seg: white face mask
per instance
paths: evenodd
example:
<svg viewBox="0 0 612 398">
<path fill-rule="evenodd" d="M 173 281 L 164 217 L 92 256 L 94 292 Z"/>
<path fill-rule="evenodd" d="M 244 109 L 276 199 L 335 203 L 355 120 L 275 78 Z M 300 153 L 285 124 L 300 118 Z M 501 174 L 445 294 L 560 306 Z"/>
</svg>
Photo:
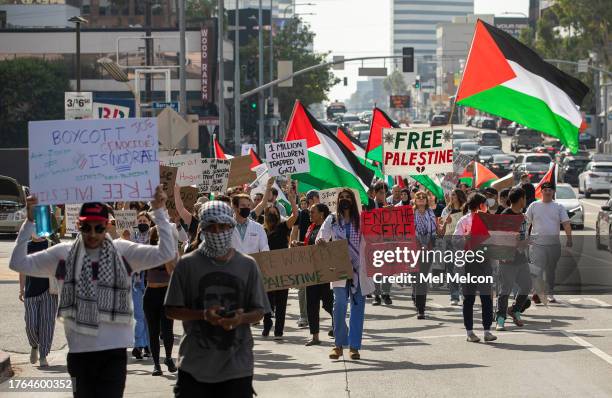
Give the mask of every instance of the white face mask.
<svg viewBox="0 0 612 398">
<path fill-rule="evenodd" d="M 495 206 L 496 202 L 494 198 L 487 198 L 486 202 L 488 207 L 490 208 Z"/>
</svg>

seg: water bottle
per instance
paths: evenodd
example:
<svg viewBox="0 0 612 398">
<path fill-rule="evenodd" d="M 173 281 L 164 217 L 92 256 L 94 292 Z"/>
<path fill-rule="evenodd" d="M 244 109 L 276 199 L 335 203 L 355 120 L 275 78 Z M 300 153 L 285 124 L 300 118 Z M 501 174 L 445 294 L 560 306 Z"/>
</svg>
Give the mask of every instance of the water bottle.
<svg viewBox="0 0 612 398">
<path fill-rule="evenodd" d="M 36 235 L 40 237 L 47 237 L 53 234 L 52 221 L 53 214 L 49 205 L 35 205 L 33 211 L 34 209 L 34 219 L 36 227 Z"/>
</svg>

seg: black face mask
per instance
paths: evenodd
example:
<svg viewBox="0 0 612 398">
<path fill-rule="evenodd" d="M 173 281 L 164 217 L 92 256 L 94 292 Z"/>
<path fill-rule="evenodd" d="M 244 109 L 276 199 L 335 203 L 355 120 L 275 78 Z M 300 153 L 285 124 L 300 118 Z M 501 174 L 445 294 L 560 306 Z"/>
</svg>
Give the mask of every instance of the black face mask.
<svg viewBox="0 0 612 398">
<path fill-rule="evenodd" d="M 142 223 L 137 225 L 138 229 L 141 233 L 144 233 L 148 231 L 150 227 L 148 224 Z"/>
<path fill-rule="evenodd" d="M 269 223 L 272 224 L 277 224 L 279 220 L 278 216 L 275 214 L 269 214 L 268 217 Z"/>
<path fill-rule="evenodd" d="M 342 199 L 339 201 L 338 208 L 340 211 L 344 211 L 350 209 L 351 205 L 351 201 L 347 199 Z"/>
<path fill-rule="evenodd" d="M 248 208 L 240 208 L 239 211 L 240 216 L 243 218 L 248 218 L 251 212 L 252 211 Z"/>
</svg>

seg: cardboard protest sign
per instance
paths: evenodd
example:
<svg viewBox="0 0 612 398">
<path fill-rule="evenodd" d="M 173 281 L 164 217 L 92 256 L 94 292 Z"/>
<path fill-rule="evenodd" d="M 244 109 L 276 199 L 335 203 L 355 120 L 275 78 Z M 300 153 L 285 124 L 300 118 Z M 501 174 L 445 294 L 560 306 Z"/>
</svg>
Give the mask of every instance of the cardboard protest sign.
<svg viewBox="0 0 612 398">
<path fill-rule="evenodd" d="M 133 229 L 137 224 L 137 210 L 115 210 L 114 215 L 116 222 L 116 228 L 117 232 L 121 237 L 123 231 L 127 230 L 131 233 Z"/>
<path fill-rule="evenodd" d="M 256 179 L 256 173 L 250 169 L 251 164 L 252 160 L 250 156 L 242 156 L 238 157 L 231 158 L 231 165 L 229 177 L 227 186 L 230 187 L 239 186 L 245 184 L 249 184 Z"/>
<path fill-rule="evenodd" d="M 450 173 L 445 174 L 441 181 L 441 186 L 445 194 L 450 192 L 457 187 L 457 185 L 459 181 L 459 176 L 458 174 L 454 172 L 450 172 Z"/>
<path fill-rule="evenodd" d="M 319 195 L 320 203 L 327 205 L 331 213 L 335 214 L 337 210 L 337 198 L 339 194 L 342 190 L 347 188 L 332 188 L 319 191 Z M 354 189 L 351 189 L 355 195 L 357 203 L 357 207 L 361 212 L 362 206 L 360 196 L 358 192 Z"/>
<path fill-rule="evenodd" d="M 29 122 L 29 175 L 32 195 L 37 196 L 40 204 L 64 204 L 100 201 L 105 202 L 151 200 L 159 181 L 157 125 L 155 118 L 128 118 L 126 119 L 92 119 L 45 121 Z"/>
<path fill-rule="evenodd" d="M 65 206 L 66 228 L 66 232 L 70 234 L 76 234 L 79 232 L 77 228 L 77 223 L 80 211 L 82 204 L 68 204 Z"/>
<path fill-rule="evenodd" d="M 453 154 L 451 126 L 446 126 L 419 128 L 395 129 L 383 129 L 383 169 L 385 175 L 393 175 L 406 176 L 420 174 L 432 176 L 438 173 L 445 173 L 453 171 Z"/>
<path fill-rule="evenodd" d="M 191 128 L 190 124 L 186 121 L 185 121 L 181 115 L 169 107 L 166 107 L 157 117 L 159 132 L 159 141 L 164 148 L 169 149 L 176 148 L 180 142 L 189 132 Z"/>
<path fill-rule="evenodd" d="M 191 212 L 193 211 L 193 207 L 197 200 L 199 196 L 198 192 L 198 188 L 194 187 L 180 187 L 180 196 L 182 200 L 185 209 Z M 166 204 L 170 217 L 176 217 L 178 214 L 176 207 L 175 198 L 178 193 L 174 191 L 174 196 L 172 200 L 168 200 Z"/>
<path fill-rule="evenodd" d="M 227 189 L 231 164 L 231 160 L 211 158 L 201 158 L 203 179 L 202 183 L 198 185 L 199 192 L 205 193 L 218 192 L 225 193 Z"/>
<path fill-rule="evenodd" d="M 348 279 L 352 278 L 352 267 L 348 252 L 348 245 L 346 239 L 327 243 L 323 245 L 303 246 L 286 249 L 268 251 L 251 254 L 259 266 L 266 290 L 271 291 L 292 288 L 301 288 L 307 286 Z"/>
<path fill-rule="evenodd" d="M 160 158 L 160 165 L 174 167 L 178 168 L 176 183 L 181 187 L 195 185 L 202 183 L 202 170 L 201 157 L 200 153 L 193 153 L 191 154 L 186 154 Z"/>
<path fill-rule="evenodd" d="M 365 241 L 365 252 L 368 276 L 373 276 L 376 272 L 385 275 L 392 275 L 400 273 L 419 271 L 415 261 L 408 253 L 398 261 L 392 260 L 384 253 L 400 251 L 401 253 L 416 249 L 414 215 L 412 206 L 400 206 L 396 207 L 381 208 L 362 212 L 360 225 Z"/>
<path fill-rule="evenodd" d="M 463 173 L 466 168 L 472 160 L 472 158 L 464 154 L 458 153 L 454 153 L 453 156 L 453 172 L 459 174 Z"/>
<path fill-rule="evenodd" d="M 308 173 L 310 169 L 308 153 L 306 139 L 291 141 L 265 144 L 266 156 L 266 162 L 270 171 L 270 176 L 278 176 L 295 174 L 300 173 Z"/>
</svg>

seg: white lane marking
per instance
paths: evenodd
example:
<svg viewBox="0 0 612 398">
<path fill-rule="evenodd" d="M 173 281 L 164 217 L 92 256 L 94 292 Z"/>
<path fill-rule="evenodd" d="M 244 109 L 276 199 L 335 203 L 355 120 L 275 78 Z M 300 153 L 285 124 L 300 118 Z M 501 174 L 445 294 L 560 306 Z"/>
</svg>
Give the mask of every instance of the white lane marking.
<svg viewBox="0 0 612 398">
<path fill-rule="evenodd" d="M 546 329 L 528 330 L 511 330 L 510 332 L 502 333 L 499 335 L 508 336 L 523 334 L 540 334 L 552 332 L 563 333 L 575 333 L 598 332 L 612 332 L 612 328 L 592 329 L 584 329 L 566 330 L 550 328 L 544 328 Z M 411 338 L 418 339 L 432 339 L 449 338 L 466 337 L 465 333 L 461 334 L 438 335 L 420 336 L 411 336 Z"/>
<path fill-rule="evenodd" d="M 564 335 L 574 341 L 574 342 L 587 349 L 591 352 L 611 365 L 612 365 L 612 356 L 611 356 L 593 345 L 587 341 L 577 336 L 570 332 L 566 331 L 561 331 Z"/>
</svg>

